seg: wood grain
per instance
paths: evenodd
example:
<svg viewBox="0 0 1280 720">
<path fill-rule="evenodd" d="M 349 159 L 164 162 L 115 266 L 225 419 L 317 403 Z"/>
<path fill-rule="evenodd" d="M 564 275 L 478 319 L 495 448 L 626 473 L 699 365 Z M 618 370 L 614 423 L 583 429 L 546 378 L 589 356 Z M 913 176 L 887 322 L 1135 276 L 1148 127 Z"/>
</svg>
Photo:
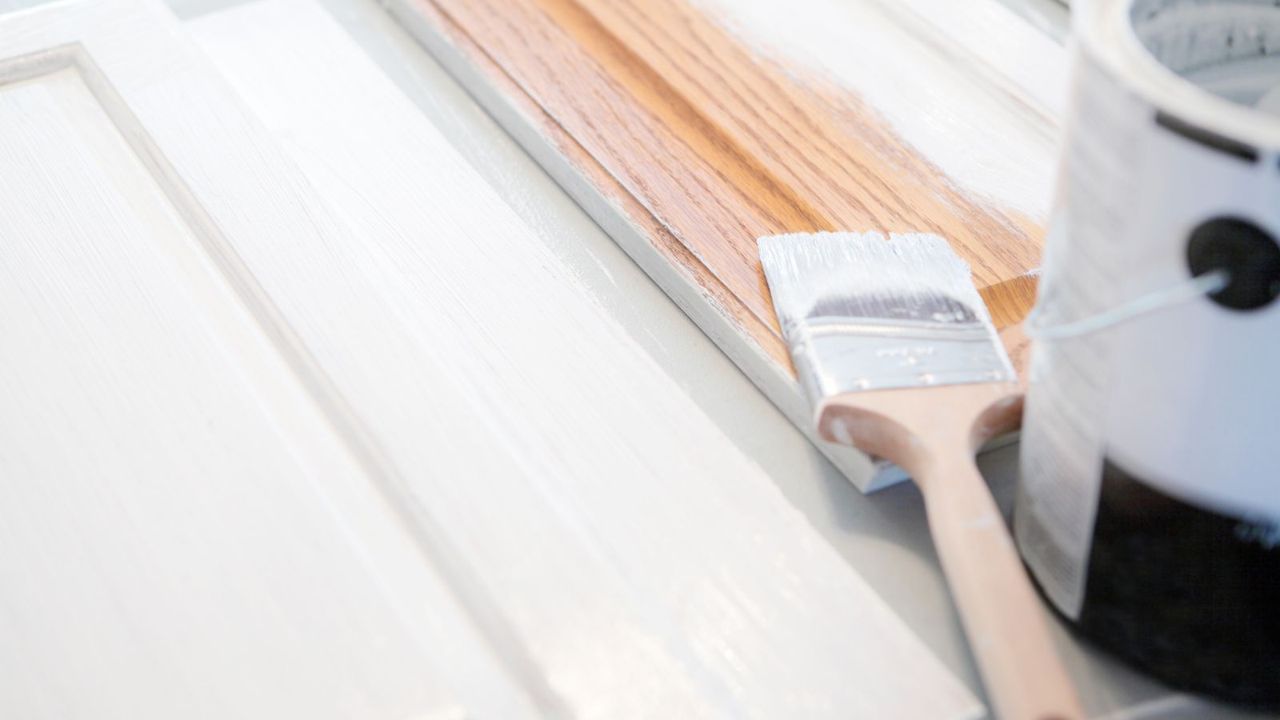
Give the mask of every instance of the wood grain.
<svg viewBox="0 0 1280 720">
<path fill-rule="evenodd" d="M 769 60 L 686 0 L 397 0 L 392 9 L 526 144 L 544 146 L 539 158 L 646 269 L 798 425 L 807 424 L 757 259 L 755 238 L 780 232 L 874 228 L 931 231 L 949 238 L 970 266 L 996 318 L 1022 317 L 1034 298 L 1034 286 L 1018 280 L 1038 262 L 1041 230 L 1036 219 L 959 188 L 924 155 L 902 140 L 874 108 L 828 78 Z"/>
</svg>

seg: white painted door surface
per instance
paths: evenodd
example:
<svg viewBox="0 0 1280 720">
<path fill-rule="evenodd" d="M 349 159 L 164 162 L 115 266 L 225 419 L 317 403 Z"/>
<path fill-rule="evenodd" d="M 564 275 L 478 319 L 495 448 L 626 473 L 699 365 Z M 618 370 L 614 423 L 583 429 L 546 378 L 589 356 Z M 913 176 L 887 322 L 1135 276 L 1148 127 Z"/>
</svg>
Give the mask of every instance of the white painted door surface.
<svg viewBox="0 0 1280 720">
<path fill-rule="evenodd" d="M 283 201 L 271 216 L 238 205 L 238 194 L 293 192 L 227 92 L 180 37 L 164 10 L 148 4 L 117 2 L 47 8 L 0 19 L 0 718 L 445 717 L 467 704 L 492 716 L 533 714 L 467 618 L 322 408 L 282 328 L 227 242 L 250 224 L 278 218 L 272 242 L 318 240 L 315 230 L 285 225 L 309 220 Z"/>
<path fill-rule="evenodd" d="M 273 1 L 212 17 L 199 33 L 236 91 L 213 72 L 161 6 L 109 0 L 57 5 L 0 17 L 0 717 L 307 717 L 973 717 L 982 707 L 789 505 L 772 483 L 592 299 L 445 141 L 311 2 Z"/>
<path fill-rule="evenodd" d="M 289 707 L 319 718 L 368 711 L 400 715 L 450 700 L 436 683 L 425 648 L 412 639 L 352 543 L 340 533 L 319 486 L 360 477 L 358 467 L 222 276 L 207 262 L 201 239 L 165 195 L 163 183 L 137 156 L 75 65 L 55 66 L 51 63 L 0 87 L 0 393 L 0 710 L 3 717 L 270 717 Z"/>
</svg>

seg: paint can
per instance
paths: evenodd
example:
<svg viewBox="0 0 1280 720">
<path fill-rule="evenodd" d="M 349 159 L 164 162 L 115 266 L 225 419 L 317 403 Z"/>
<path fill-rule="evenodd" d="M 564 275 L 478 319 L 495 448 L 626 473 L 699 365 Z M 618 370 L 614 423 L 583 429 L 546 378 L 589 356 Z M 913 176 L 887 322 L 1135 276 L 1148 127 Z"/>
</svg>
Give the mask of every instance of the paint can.
<svg viewBox="0 0 1280 720">
<path fill-rule="evenodd" d="M 1280 706 L 1280 299 L 1280 32 L 1280 6 L 1272 0 L 1092 0 L 1075 23 L 1072 99 L 1032 334 L 1035 340 L 1023 436 L 1014 534 L 1024 559 L 1050 603 L 1088 638 L 1175 687 L 1249 704 Z"/>
</svg>

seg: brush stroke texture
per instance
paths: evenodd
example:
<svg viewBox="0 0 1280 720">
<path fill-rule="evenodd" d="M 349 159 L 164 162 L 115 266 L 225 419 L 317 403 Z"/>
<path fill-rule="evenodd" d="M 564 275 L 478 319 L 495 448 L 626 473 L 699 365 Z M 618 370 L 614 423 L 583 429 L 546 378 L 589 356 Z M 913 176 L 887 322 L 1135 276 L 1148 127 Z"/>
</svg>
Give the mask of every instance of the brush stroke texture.
<svg viewBox="0 0 1280 720">
<path fill-rule="evenodd" d="M 785 63 L 824 73 L 874 107 L 902 137 L 958 185 L 1002 207 L 1011 208 L 1038 219 L 1047 217 L 1067 75 L 1066 50 L 995 0 L 971 0 L 962 4 L 947 0 L 803 0 L 781 14 L 770 0 L 695 0 L 705 12 L 744 37 L 758 52 Z"/>
</svg>

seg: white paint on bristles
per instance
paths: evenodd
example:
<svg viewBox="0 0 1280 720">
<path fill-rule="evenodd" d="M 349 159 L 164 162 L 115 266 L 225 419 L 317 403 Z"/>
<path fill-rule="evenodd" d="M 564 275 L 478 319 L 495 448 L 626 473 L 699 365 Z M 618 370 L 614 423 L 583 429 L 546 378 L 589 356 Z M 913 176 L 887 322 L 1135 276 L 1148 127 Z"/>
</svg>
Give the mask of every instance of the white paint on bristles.
<svg viewBox="0 0 1280 720">
<path fill-rule="evenodd" d="M 889 238 L 878 232 L 826 232 L 777 235 L 758 239 L 763 268 L 796 371 L 815 406 L 836 395 L 851 391 L 972 382 L 1010 381 L 1016 378 L 984 305 L 973 284 L 970 269 L 942 237 L 921 233 L 892 234 Z"/>
<path fill-rule="evenodd" d="M 7 578 L 0 596 L 0 708 L 13 717 L 405 717 L 465 714 L 478 717 L 978 717 L 982 706 L 794 511 L 773 484 L 575 283 L 569 272 L 318 7 L 301 1 L 246 5 L 199 21 L 192 27 L 270 132 L 254 121 L 157 5 L 120 0 L 52 6 L 0 18 L 0 45 L 8 54 L 46 54 L 0 68 L 1 165 L 0 317 L 9 349 L 0 356 L 0 576 Z"/>
<path fill-rule="evenodd" d="M 1066 91 L 1066 53 L 1062 47 L 995 0 L 806 0 L 790 3 L 783 13 L 772 0 L 696 0 L 697 4 L 747 40 L 767 58 L 822 73 L 862 98 L 862 108 L 881 114 L 901 136 L 961 188 L 995 204 L 1040 219 L 1047 215 L 1057 144 L 1057 124 Z"/>
<path fill-rule="evenodd" d="M 980 321 L 990 326 L 990 317 L 972 281 L 970 268 L 951 248 L 943 237 L 925 233 L 891 233 L 887 238 L 881 231 L 863 232 L 829 232 L 784 234 L 759 238 L 758 245 L 775 306 L 781 316 L 803 319 L 820 303 L 839 303 L 841 313 L 851 318 L 886 318 L 893 315 L 889 308 L 900 309 L 902 296 L 949 297 L 971 309 Z"/>
</svg>

